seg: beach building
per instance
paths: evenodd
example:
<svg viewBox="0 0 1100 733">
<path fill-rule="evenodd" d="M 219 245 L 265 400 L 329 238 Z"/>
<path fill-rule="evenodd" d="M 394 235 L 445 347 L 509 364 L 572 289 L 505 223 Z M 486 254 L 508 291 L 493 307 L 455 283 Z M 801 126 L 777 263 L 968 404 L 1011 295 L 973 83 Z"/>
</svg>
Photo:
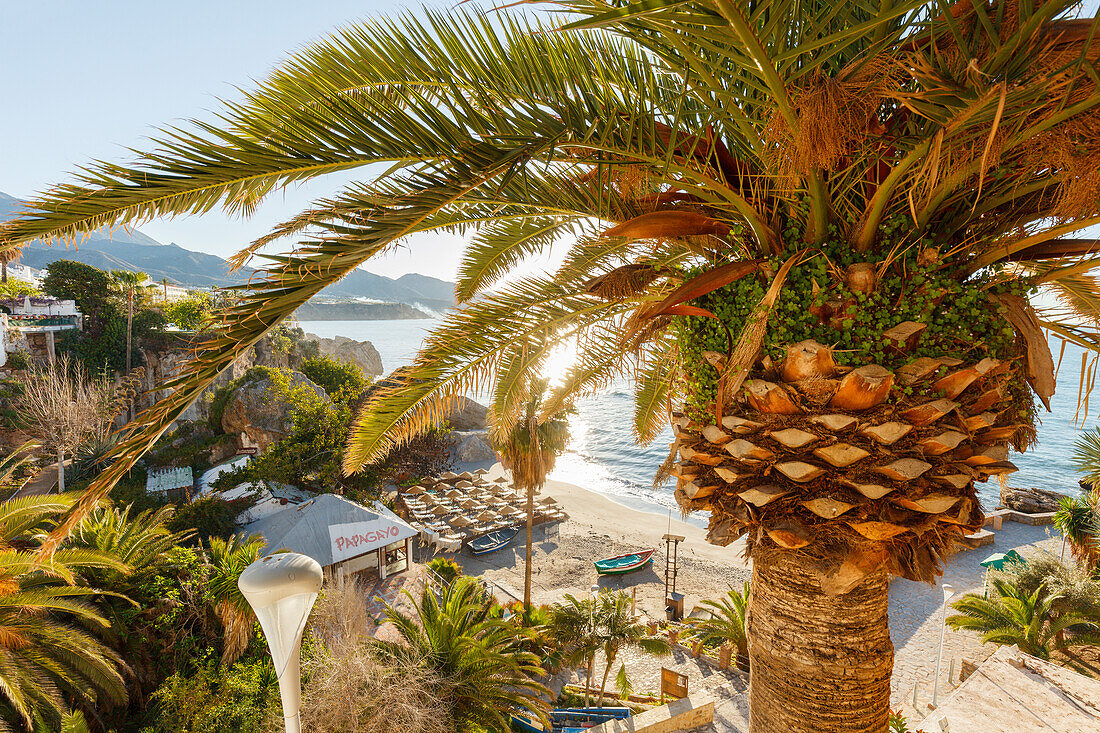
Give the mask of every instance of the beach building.
<svg viewBox="0 0 1100 733">
<path fill-rule="evenodd" d="M 0 367 L 6 362 L 8 353 L 15 351 L 24 351 L 33 357 L 53 359 L 55 355 L 56 333 L 68 330 L 80 330 L 82 323 L 82 317 L 73 300 L 62 300 L 29 296 L 0 300 Z"/>
<path fill-rule="evenodd" d="M 243 529 L 248 533 L 261 535 L 265 541 L 265 553 L 287 550 L 304 554 L 315 559 L 326 572 L 344 576 L 364 571 L 383 579 L 407 569 L 411 552 L 411 540 L 419 532 L 377 501 L 368 507 L 334 494 L 322 494 L 295 507 L 290 507 L 247 524 Z"/>
</svg>

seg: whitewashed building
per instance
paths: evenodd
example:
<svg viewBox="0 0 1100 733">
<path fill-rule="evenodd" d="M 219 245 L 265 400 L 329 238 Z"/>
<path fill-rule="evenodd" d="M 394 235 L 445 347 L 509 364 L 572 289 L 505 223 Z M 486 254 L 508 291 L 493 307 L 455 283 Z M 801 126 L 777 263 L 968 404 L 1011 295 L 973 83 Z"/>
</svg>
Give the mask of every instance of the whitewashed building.
<svg viewBox="0 0 1100 733">
<path fill-rule="evenodd" d="M 55 358 L 56 333 L 82 328 L 82 316 L 73 300 L 62 300 L 29 296 L 22 296 L 18 298 L 0 299 L 0 366 L 6 363 L 8 353 L 22 350 L 35 357 Z"/>
</svg>

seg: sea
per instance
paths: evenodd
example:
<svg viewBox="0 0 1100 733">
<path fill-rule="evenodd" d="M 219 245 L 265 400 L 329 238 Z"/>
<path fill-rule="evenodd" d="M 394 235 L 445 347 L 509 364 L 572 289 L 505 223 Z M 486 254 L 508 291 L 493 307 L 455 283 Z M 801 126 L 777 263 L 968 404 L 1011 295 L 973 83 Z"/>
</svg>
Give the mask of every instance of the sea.
<svg viewBox="0 0 1100 733">
<path fill-rule="evenodd" d="M 571 441 L 566 452 L 559 458 L 551 478 L 594 490 L 631 508 L 679 516 L 671 482 L 655 488 L 652 481 L 658 467 L 667 456 L 672 435 L 669 429 L 648 445 L 638 445 L 631 431 L 633 400 L 632 385 L 618 382 L 598 395 L 581 400 L 570 422 Z M 1083 350 L 1071 344 L 1061 351 L 1061 341 L 1051 340 L 1051 350 L 1058 368 L 1058 388 L 1051 402 L 1051 412 L 1041 411 L 1038 443 L 1024 453 L 1009 456 L 1020 470 L 1008 478 L 1012 486 L 1044 488 L 1069 495 L 1078 494 L 1078 475 L 1070 458 L 1075 441 L 1084 429 L 1094 428 L 1100 418 L 1100 403 L 1093 394 L 1088 402 L 1079 399 Z M 436 319 L 366 321 L 304 321 L 299 324 L 306 332 L 329 338 L 339 335 L 373 344 L 379 353 L 386 373 L 411 363 L 426 336 L 440 322 Z M 992 479 L 978 488 L 984 505 L 990 509 L 998 504 L 999 483 Z M 685 520 L 699 526 L 706 526 L 706 516 L 695 514 Z"/>
</svg>

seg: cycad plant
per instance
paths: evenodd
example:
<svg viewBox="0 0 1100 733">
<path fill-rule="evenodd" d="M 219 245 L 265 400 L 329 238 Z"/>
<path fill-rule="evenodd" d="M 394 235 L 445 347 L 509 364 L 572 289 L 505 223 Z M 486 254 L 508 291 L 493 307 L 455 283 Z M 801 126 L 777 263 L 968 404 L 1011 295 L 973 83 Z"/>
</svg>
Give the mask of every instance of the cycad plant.
<svg viewBox="0 0 1100 733">
<path fill-rule="evenodd" d="M 545 720 L 546 704 L 543 697 L 549 691 L 535 679 L 542 672 L 536 655 L 522 650 L 516 640 L 527 631 L 492 615 L 492 602 L 476 579 L 463 576 L 433 592 L 426 589 L 417 601 L 405 590 L 405 594 L 415 603 L 415 615 L 408 615 L 393 606 L 387 607 L 386 618 L 397 627 L 402 641 L 368 640 L 367 647 L 386 663 L 404 665 L 427 664 L 441 685 L 431 693 L 447 707 L 454 732 L 461 733 L 483 730 L 507 730 L 510 726 L 510 712 L 523 713 Z"/>
<path fill-rule="evenodd" d="M 981 525 L 974 482 L 1010 472 L 1008 448 L 1025 449 L 1034 436 L 1032 392 L 1045 402 L 1053 391 L 1053 363 L 1043 329 L 1093 349 L 1097 340 L 1074 324 L 1097 315 L 1100 287 L 1091 274 L 1095 242 L 1071 234 L 1100 220 L 1097 58 L 1100 44 L 1093 19 L 1074 20 L 1071 0 L 836 2 L 832 0 L 560 0 L 546 17 L 505 10 L 485 19 L 471 8 L 361 24 L 300 52 L 210 124 L 165 132 L 131 165 L 100 163 L 30 203 L 24 216 L 0 229 L 0 247 L 217 207 L 248 215 L 268 193 L 296 181 L 365 166 L 364 179 L 303 212 L 241 252 L 234 264 L 285 236 L 298 239 L 288 254 L 269 259 L 166 398 L 143 416 L 145 428 L 119 445 L 117 462 L 92 485 L 87 509 L 238 354 L 309 298 L 408 235 L 441 230 L 471 233 L 456 285 L 461 308 L 447 317 L 401 382 L 375 392 L 356 424 L 344 465 L 351 472 L 427 428 L 455 396 L 499 382 L 493 409 L 523 404 L 533 373 L 560 340 L 576 344 L 578 365 L 543 404 L 544 415 L 622 375 L 637 380 L 634 426 L 641 441 L 655 438 L 670 413 L 678 436 L 664 474 L 674 472 L 682 508 L 710 510 L 710 539 L 722 545 L 746 534 L 753 559 L 751 730 L 883 731 L 887 726 L 892 650 L 887 629 L 887 575 L 931 581 L 961 537 Z M 553 274 L 506 278 L 519 261 L 561 242 L 564 263 Z M 1033 310 L 1025 297 L 1038 286 L 1055 292 L 1062 309 Z"/>
<path fill-rule="evenodd" d="M 747 662 L 748 646 L 747 610 L 751 589 L 750 581 L 745 581 L 741 590 L 731 587 L 725 596 L 718 600 L 705 599 L 698 605 L 709 612 L 709 616 L 687 619 L 695 639 L 705 645 L 712 646 L 730 645 L 735 650 L 739 665 Z"/>
<path fill-rule="evenodd" d="M 127 567 L 109 555 L 83 548 L 63 548 L 46 556 L 37 547 L 42 532 L 48 529 L 61 513 L 72 508 L 77 498 L 72 495 L 27 497 L 0 502 L 0 728 L 7 730 L 31 730 L 36 720 L 57 730 L 72 703 L 92 708 L 97 705 L 122 704 L 127 698 L 122 672 L 125 662 L 94 635 L 107 629 L 108 623 L 91 602 L 99 593 L 98 589 L 79 586 L 81 576 L 90 572 L 122 572 Z"/>
<path fill-rule="evenodd" d="M 491 413 L 495 446 L 505 467 L 511 470 L 514 487 L 526 493 L 526 541 L 524 587 L 524 606 L 531 608 L 532 555 L 535 493 L 540 490 L 553 470 L 557 458 L 565 449 L 569 439 L 567 416 L 572 410 L 565 407 L 552 414 L 544 414 L 542 404 L 547 392 L 548 382 L 544 379 L 536 379 L 518 417 Z"/>
<path fill-rule="evenodd" d="M 965 629 L 981 633 L 983 642 L 1017 646 L 1022 651 L 1048 661 L 1053 652 L 1063 651 L 1074 646 L 1100 645 L 1100 614 L 1094 610 L 1070 610 L 1060 613 L 1053 612 L 1062 596 L 1056 593 L 1046 593 L 1041 586 L 1029 594 L 1005 579 L 998 578 L 993 581 L 994 592 L 987 597 L 969 593 L 951 605 L 959 614 L 947 617 L 947 624 L 955 629 Z"/>
</svg>

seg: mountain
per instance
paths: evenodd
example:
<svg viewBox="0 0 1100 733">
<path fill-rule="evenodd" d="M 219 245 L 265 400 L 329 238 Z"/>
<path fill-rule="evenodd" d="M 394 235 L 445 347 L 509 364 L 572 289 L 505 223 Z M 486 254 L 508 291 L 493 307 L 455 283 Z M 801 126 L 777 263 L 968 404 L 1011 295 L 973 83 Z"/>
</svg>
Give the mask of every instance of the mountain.
<svg viewBox="0 0 1100 733">
<path fill-rule="evenodd" d="M 76 260 L 105 270 L 122 269 L 144 272 L 157 282 L 167 279 L 170 283 L 188 287 L 226 286 L 245 282 L 255 271 L 247 267 L 230 274 L 226 260 L 217 256 L 185 249 L 173 243 L 163 244 L 139 231 L 118 228 L 113 231 L 103 229 L 93 232 L 75 248 L 61 245 L 48 246 L 38 240 L 24 245 L 20 261 L 25 265 L 39 269 L 58 259 Z M 437 311 L 444 310 L 454 305 L 454 283 L 411 272 L 395 279 L 357 269 L 340 281 L 322 291 L 318 297 L 325 299 L 357 299 L 390 303 L 401 303 Z M 0 222 L 13 218 L 21 209 L 21 200 L 0 192 Z"/>
</svg>

